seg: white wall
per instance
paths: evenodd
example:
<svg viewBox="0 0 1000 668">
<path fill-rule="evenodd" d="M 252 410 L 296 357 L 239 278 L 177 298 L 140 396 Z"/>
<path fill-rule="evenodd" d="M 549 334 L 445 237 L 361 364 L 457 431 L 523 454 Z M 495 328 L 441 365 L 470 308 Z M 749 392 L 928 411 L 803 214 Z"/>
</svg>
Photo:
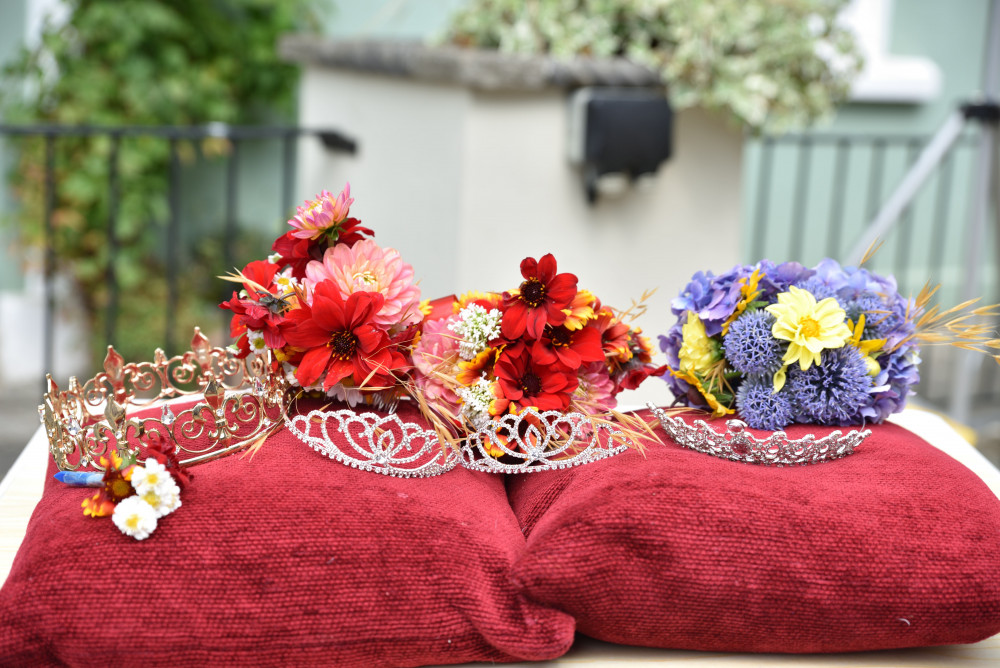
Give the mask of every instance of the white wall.
<svg viewBox="0 0 1000 668">
<path fill-rule="evenodd" d="M 349 179 L 356 202 L 351 211 L 375 230 L 378 242 L 398 248 L 415 269 L 426 298 L 474 289 L 501 290 L 516 287 L 521 279 L 518 266 L 522 258 L 554 252 L 561 270 L 577 274 L 581 284 L 612 306 L 623 308 L 648 289 L 658 288 L 639 324 L 650 337 L 666 331 L 674 321 L 668 304 L 696 270 L 725 271 L 739 261 L 742 139 L 739 133 L 698 109 L 682 112 L 676 118 L 675 155 L 659 172 L 614 196 L 602 197 L 593 208 L 585 202 L 580 174 L 566 159 L 566 94 L 559 89 L 533 93 L 485 93 L 456 86 L 423 83 L 391 76 L 309 68 L 302 83 L 300 121 L 305 126 L 335 126 L 359 140 L 360 151 L 355 157 L 324 153 L 318 145 L 302 151 L 298 168 L 302 200 L 324 188 L 335 190 Z M 623 403 L 670 400 L 664 384 L 653 378 L 640 391 L 619 397 Z"/>
</svg>

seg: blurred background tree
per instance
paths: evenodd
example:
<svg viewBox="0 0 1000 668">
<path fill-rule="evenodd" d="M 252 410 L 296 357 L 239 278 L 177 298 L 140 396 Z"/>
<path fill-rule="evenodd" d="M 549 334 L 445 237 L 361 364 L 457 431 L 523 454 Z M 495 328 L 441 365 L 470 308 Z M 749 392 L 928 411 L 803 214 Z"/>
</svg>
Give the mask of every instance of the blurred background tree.
<svg viewBox="0 0 1000 668">
<path fill-rule="evenodd" d="M 66 0 L 68 18 L 63 23 L 46 23 L 38 48 L 27 50 L 3 72 L 2 101 L 5 122 L 106 126 L 280 123 L 293 121 L 298 69 L 281 61 L 275 48 L 280 34 L 315 29 L 322 5 L 313 0 Z M 120 287 L 115 343 L 127 359 L 146 359 L 162 341 L 168 315 L 164 313 L 166 287 L 162 249 L 168 206 L 169 143 L 161 138 L 122 138 L 118 150 L 117 252 L 114 256 L 114 274 Z M 109 299 L 109 161 L 113 141 L 106 136 L 91 138 L 61 138 L 55 145 L 57 195 L 53 217 L 58 267 L 72 276 L 93 320 L 92 332 L 105 332 L 105 308 Z M 22 140 L 11 182 L 20 209 L 11 218 L 27 256 L 39 258 L 43 239 L 45 150 L 41 139 Z M 220 291 L 215 275 L 228 269 L 220 265 L 222 239 L 199 234 L 181 276 L 182 313 L 171 315 L 184 322 L 199 322 L 214 310 Z M 177 151 L 184 164 L 229 153 L 226 140 L 208 140 L 199 144 L 180 143 Z M 254 253 L 268 241 L 246 241 Z M 95 352 L 108 343 L 94 336 Z"/>
<path fill-rule="evenodd" d="M 603 57 L 622 56 L 660 71 L 675 108 L 697 106 L 722 112 L 742 126 L 775 129 L 804 124 L 831 113 L 839 102 L 846 101 L 852 79 L 862 64 L 851 33 L 834 20 L 848 0 L 506 0 L 470 0 L 453 15 L 444 39 L 453 43 L 516 53 L 546 53 L 563 58 L 578 56 Z"/>
</svg>

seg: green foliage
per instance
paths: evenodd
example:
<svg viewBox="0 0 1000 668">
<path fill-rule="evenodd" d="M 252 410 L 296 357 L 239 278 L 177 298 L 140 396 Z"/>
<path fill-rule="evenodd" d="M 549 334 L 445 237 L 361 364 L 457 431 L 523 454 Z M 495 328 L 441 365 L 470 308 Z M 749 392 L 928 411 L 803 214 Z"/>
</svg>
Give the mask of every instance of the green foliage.
<svg viewBox="0 0 1000 668">
<path fill-rule="evenodd" d="M 275 48 L 280 34 L 315 26 L 314 0 L 65 0 L 70 16 L 64 25 L 46 24 L 39 48 L 27 52 L 3 73 L 3 111 L 6 122 L 105 125 L 181 125 L 217 122 L 240 124 L 291 119 L 298 70 L 280 61 Z M 155 347 L 162 345 L 168 321 L 163 250 L 168 216 L 169 143 L 162 138 L 122 138 L 118 146 L 117 254 L 113 271 L 120 285 L 116 345 L 128 359 L 147 359 Z M 60 138 L 55 145 L 57 195 L 53 218 L 58 266 L 72 273 L 94 318 L 95 350 L 102 348 L 110 253 L 107 230 L 110 214 L 109 162 L 113 141 L 105 137 Z M 43 238 L 45 153 L 42 139 L 28 139 L 12 145 L 20 147 L 19 161 L 10 180 L 21 207 L 14 220 L 22 243 L 29 249 L 40 247 Z M 221 290 L 207 281 L 222 270 L 219 252 L 207 254 L 201 251 L 222 245 L 199 238 L 197 252 L 184 257 L 199 265 L 181 270 L 181 312 L 169 316 L 183 342 L 190 333 L 190 325 L 212 312 Z M 197 146 L 181 142 L 178 153 L 186 165 L 228 153 L 226 141 L 209 140 Z"/>
<path fill-rule="evenodd" d="M 470 0 L 452 19 L 445 39 L 454 43 L 515 53 L 548 53 L 558 58 L 622 56 L 660 71 L 676 107 L 682 108 L 696 105 L 724 112 L 741 124 L 757 129 L 766 126 L 773 129 L 808 122 L 828 114 L 847 94 L 851 80 L 861 63 L 850 34 L 833 21 L 846 0 L 553 0 Z"/>
</svg>

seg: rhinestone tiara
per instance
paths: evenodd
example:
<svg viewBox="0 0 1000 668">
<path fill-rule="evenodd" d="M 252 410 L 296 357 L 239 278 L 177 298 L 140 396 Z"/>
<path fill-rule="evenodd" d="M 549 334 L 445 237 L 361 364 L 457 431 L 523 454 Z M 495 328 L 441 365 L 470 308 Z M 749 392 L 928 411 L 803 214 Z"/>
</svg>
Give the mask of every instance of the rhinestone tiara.
<svg viewBox="0 0 1000 668">
<path fill-rule="evenodd" d="M 468 437 L 461 447 L 461 462 L 464 467 L 478 471 L 513 474 L 563 469 L 593 462 L 622 453 L 634 445 L 626 436 L 622 430 L 607 422 L 599 422 L 582 413 L 551 411 L 540 412 L 532 407 L 515 414 L 509 414 L 488 422 Z"/>
<path fill-rule="evenodd" d="M 214 347 L 196 326 L 189 351 L 168 359 L 162 350 L 156 349 L 153 362 L 125 363 L 121 355 L 109 345 L 103 371 L 82 385 L 72 376 L 66 390 L 61 390 L 50 375 L 39 414 L 49 442 L 50 452 L 60 470 L 101 469 L 100 458 L 112 451 L 138 453 L 148 435 L 153 432 L 176 445 L 181 465 L 190 466 L 240 451 L 279 425 L 285 412 L 287 384 L 281 374 L 268 372 L 269 355 L 238 360 L 230 349 Z M 176 404 L 186 398 L 196 403 L 174 413 Z M 137 411 L 155 413 L 160 408 L 158 417 L 133 415 Z"/>
<path fill-rule="evenodd" d="M 321 454 L 353 468 L 398 477 L 431 477 L 450 471 L 459 461 L 457 454 L 450 448 L 443 447 L 434 431 L 411 422 L 405 422 L 396 414 L 381 416 L 373 412 L 357 413 L 351 410 L 324 411 L 315 410 L 303 415 L 285 419 L 285 425 L 295 436 Z M 340 439 L 330 433 L 333 425 Z"/>
<path fill-rule="evenodd" d="M 319 410 L 285 419 L 285 425 L 297 438 L 321 454 L 353 468 L 398 477 L 432 477 L 449 471 L 457 465 L 481 472 L 513 474 L 562 469 L 592 462 L 624 452 L 633 445 L 621 429 L 604 422 L 596 422 L 584 414 L 527 409 L 516 415 L 510 414 L 489 422 L 467 438 L 457 449 L 443 443 L 436 432 L 419 424 L 404 421 L 394 414 L 383 416 L 373 413 L 356 413 L 350 410 L 325 411 Z"/>
<path fill-rule="evenodd" d="M 844 434 L 838 429 L 820 439 L 810 433 L 798 439 L 790 439 L 784 431 L 776 431 L 766 438 L 758 438 L 746 431 L 747 425 L 738 419 L 726 420 L 726 432 L 721 434 L 702 420 L 694 420 L 691 425 L 679 418 L 670 417 L 660 408 L 648 403 L 649 408 L 667 434 L 680 445 L 709 455 L 740 462 L 777 466 L 814 464 L 838 459 L 849 455 L 871 434 L 871 430 L 851 430 Z"/>
</svg>

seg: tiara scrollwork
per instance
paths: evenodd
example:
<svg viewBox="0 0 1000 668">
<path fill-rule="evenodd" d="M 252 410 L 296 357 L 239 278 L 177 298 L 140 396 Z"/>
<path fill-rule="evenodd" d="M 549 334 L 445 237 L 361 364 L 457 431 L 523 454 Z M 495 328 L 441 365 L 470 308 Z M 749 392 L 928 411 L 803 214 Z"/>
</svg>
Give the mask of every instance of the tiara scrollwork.
<svg viewBox="0 0 1000 668">
<path fill-rule="evenodd" d="M 436 433 L 417 424 L 404 421 L 396 413 L 383 416 L 371 412 L 357 413 L 353 410 L 315 411 L 285 419 L 285 425 L 298 439 L 321 454 L 350 467 L 396 477 L 432 477 L 449 471 L 458 464 L 459 458 L 454 450 L 442 446 Z"/>
<path fill-rule="evenodd" d="M 485 424 L 468 438 L 461 447 L 462 465 L 467 468 L 484 472 L 514 474 L 563 469 L 593 462 L 622 453 L 634 445 L 622 430 L 607 422 L 594 420 L 583 413 L 552 411 L 541 412 L 529 407 L 517 414 L 508 414 Z"/>
<path fill-rule="evenodd" d="M 871 434 L 871 430 L 852 429 L 845 434 L 837 429 L 820 438 L 811 433 L 797 439 L 790 439 L 784 431 L 776 431 L 766 438 L 758 438 L 746 431 L 747 425 L 739 420 L 726 420 L 727 430 L 721 434 L 702 420 L 695 420 L 690 424 L 680 418 L 670 417 L 660 408 L 649 403 L 649 408 L 667 434 L 681 446 L 714 456 L 740 462 L 768 465 L 805 465 L 835 460 L 851 454 Z"/>
<path fill-rule="evenodd" d="M 212 346 L 208 338 L 195 327 L 190 350 L 169 359 L 162 350 L 156 349 L 153 362 L 125 363 L 121 355 L 109 345 L 103 371 L 82 386 L 74 376 L 63 391 L 50 376 L 39 415 L 49 442 L 50 452 L 60 470 L 103 469 L 101 458 L 113 452 L 137 454 L 152 432 L 176 445 L 181 465 L 190 466 L 240 451 L 280 424 L 285 411 L 287 384 L 280 373 L 269 373 L 267 355 L 239 360 L 231 350 Z M 177 402 L 183 402 L 186 408 L 177 410 Z M 152 414 L 135 416 L 136 411 Z M 182 401 L 190 398 L 194 405 Z"/>
</svg>

